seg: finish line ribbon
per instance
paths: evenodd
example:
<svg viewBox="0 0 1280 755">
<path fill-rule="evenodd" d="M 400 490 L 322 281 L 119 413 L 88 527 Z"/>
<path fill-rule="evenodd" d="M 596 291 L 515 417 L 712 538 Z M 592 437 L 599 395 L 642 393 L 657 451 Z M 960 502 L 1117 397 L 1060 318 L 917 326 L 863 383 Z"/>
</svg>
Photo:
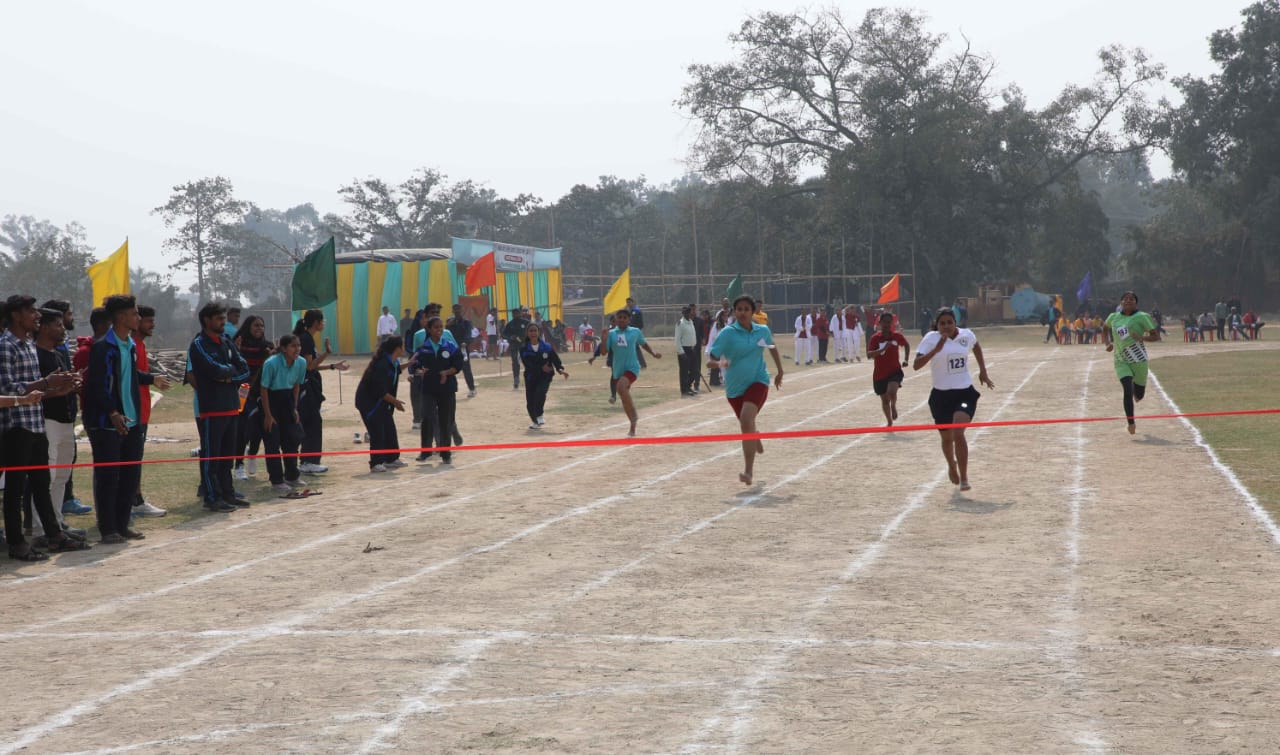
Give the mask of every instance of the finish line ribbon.
<svg viewBox="0 0 1280 755">
<path fill-rule="evenodd" d="M 782 440 L 938 430 L 957 428 L 988 428 L 1111 422 L 1126 420 L 1123 416 L 1060 418 L 974 422 L 962 424 L 921 424 L 886 427 L 862 427 L 742 433 L 586 439 L 555 441 L 530 441 L 419 448 L 363 449 L 321 452 L 322 456 L 364 456 L 387 453 L 430 453 L 624 446 L 637 445 L 671 445 L 734 442 L 749 440 Z M 50 465 L 14 466 L 0 471 L 23 471 L 47 469 L 70 469 L 121 466 L 295 457 L 311 455 L 299 452 L 290 454 L 235 455 L 204 458 L 196 457 Z M 1134 420 L 1189 419 L 1219 417 L 1280 415 L 1280 408 L 1267 409 L 1135 415 Z"/>
</svg>

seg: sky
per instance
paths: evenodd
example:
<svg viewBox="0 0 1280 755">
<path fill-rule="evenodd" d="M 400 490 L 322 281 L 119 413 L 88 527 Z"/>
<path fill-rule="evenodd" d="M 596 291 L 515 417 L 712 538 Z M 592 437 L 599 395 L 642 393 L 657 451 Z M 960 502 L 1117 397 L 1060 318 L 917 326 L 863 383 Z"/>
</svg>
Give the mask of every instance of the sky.
<svg viewBox="0 0 1280 755">
<path fill-rule="evenodd" d="M 277 210 L 312 201 L 320 212 L 345 212 L 336 189 L 356 179 L 377 176 L 395 184 L 420 167 L 436 168 L 452 180 L 473 179 L 508 197 L 525 191 L 552 202 L 578 183 L 593 184 L 604 174 L 664 183 L 689 171 L 684 159 L 698 128 L 674 103 L 688 78 L 687 66 L 733 59 L 728 37 L 748 15 L 767 10 L 790 12 L 806 6 L 762 0 L 651 0 L 647 3 L 490 1 L 446 2 L 227 0 L 217 3 L 46 0 L 0 4 L 0 213 L 83 224 L 100 258 L 129 237 L 132 266 L 167 272 L 173 259 L 161 253 L 168 232 L 153 209 L 165 203 L 174 186 L 206 176 L 229 177 L 239 198 Z M 1045 105 L 1068 83 L 1088 84 L 1097 70 L 1097 50 L 1110 43 L 1142 48 L 1175 75 L 1207 76 L 1218 70 L 1208 56 L 1207 37 L 1215 30 L 1238 26 L 1244 2 L 1124 0 L 1039 3 L 999 0 L 920 0 L 900 5 L 926 14 L 929 30 L 996 60 L 995 86 L 1017 83 L 1033 108 Z M 848 22 L 856 23 L 873 4 L 836 4 Z M 172 270 L 174 282 L 188 284 L 195 275 Z M 1155 159 L 1157 176 L 1168 165 Z"/>
</svg>

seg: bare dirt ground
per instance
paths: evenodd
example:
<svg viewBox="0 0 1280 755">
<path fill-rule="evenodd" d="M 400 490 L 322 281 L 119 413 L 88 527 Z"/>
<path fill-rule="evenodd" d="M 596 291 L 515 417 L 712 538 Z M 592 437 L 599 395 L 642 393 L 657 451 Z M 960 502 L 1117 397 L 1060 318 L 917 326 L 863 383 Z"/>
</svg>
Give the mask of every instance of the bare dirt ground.
<svg viewBox="0 0 1280 755">
<path fill-rule="evenodd" d="M 735 481 L 741 462 L 737 444 L 459 453 L 453 469 L 416 465 L 392 474 L 370 475 L 359 457 L 334 457 L 320 498 L 274 502 L 152 534 L 144 543 L 60 556 L 51 563 L 0 568 L 0 752 L 901 752 L 1272 752 L 1280 745 L 1280 649 L 1280 546 L 1179 421 L 1142 421 L 1134 438 L 1117 422 L 971 430 L 973 491 L 961 495 L 947 480 L 935 433 L 874 434 L 769 443 L 750 490 Z M 1119 415 L 1120 389 L 1102 349 L 1005 346 L 993 341 L 986 348 L 997 390 L 984 390 L 978 420 Z M 604 373 L 575 367 L 574 380 L 554 386 L 544 434 L 524 430 L 523 395 L 496 378 L 459 409 L 467 441 L 617 437 L 626 430 L 619 410 L 605 422 L 566 405 L 600 398 Z M 773 392 L 761 416 L 763 430 L 881 425 L 868 363 L 794 369 L 789 364 L 783 392 Z M 647 435 L 733 432 L 732 414 L 719 393 L 645 408 L 640 430 Z M 927 375 L 909 376 L 901 395 L 902 424 L 927 423 Z M 1151 390 L 1139 413 L 1169 411 L 1161 391 Z M 415 441 L 402 420 L 402 444 Z"/>
</svg>

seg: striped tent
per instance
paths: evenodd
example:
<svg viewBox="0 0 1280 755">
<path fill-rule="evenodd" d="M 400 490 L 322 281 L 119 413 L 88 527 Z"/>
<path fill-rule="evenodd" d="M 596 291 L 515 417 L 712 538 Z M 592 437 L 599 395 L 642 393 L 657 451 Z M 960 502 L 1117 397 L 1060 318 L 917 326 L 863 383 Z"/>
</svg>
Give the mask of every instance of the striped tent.
<svg viewBox="0 0 1280 755">
<path fill-rule="evenodd" d="M 415 312 L 429 302 L 442 303 L 446 311 L 466 293 L 464 281 L 466 265 L 494 248 L 494 243 L 454 238 L 454 248 L 374 250 L 337 254 L 337 300 L 323 308 L 326 324 L 324 334 L 338 353 L 347 354 L 368 353 L 376 347 L 376 323 L 385 305 L 399 322 L 405 309 Z M 497 286 L 484 288 L 475 295 L 482 295 L 506 317 L 511 308 L 521 305 L 539 308 L 545 318 L 563 319 L 559 250 L 534 250 L 549 253 L 533 262 L 542 269 L 497 272 Z"/>
</svg>

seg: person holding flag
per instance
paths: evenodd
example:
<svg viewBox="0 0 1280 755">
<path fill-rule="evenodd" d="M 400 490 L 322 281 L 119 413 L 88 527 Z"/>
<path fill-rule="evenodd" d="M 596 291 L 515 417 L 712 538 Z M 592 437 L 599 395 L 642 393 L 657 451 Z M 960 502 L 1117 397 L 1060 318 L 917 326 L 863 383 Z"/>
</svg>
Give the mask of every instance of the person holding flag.
<svg viewBox="0 0 1280 755">
<path fill-rule="evenodd" d="M 763 358 L 763 350 L 770 350 L 776 369 L 774 384 L 780 391 L 783 378 L 782 360 L 775 346 L 769 327 L 754 322 L 755 302 L 750 296 L 739 296 L 733 303 L 734 320 L 720 332 L 710 350 L 708 368 L 723 370 L 726 396 L 738 419 L 742 434 L 756 434 L 756 419 L 767 398 L 770 377 Z M 752 485 L 754 457 L 763 451 L 763 443 L 758 439 L 742 440 L 744 468 L 738 479 L 746 485 Z"/>
</svg>

